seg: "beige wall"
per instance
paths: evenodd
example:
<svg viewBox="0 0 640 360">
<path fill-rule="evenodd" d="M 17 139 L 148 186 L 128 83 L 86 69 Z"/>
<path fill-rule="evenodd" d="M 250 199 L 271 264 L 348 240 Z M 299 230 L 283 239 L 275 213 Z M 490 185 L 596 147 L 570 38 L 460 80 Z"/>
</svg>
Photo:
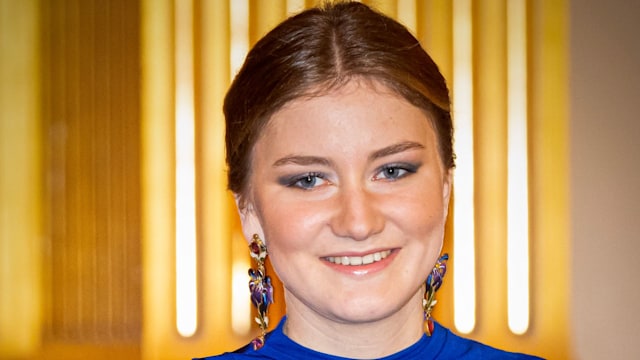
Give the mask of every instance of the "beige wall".
<svg viewBox="0 0 640 360">
<path fill-rule="evenodd" d="M 640 26 L 640 2 L 624 0 L 573 0 L 571 4 L 571 118 L 571 204 L 573 261 L 572 318 L 576 359 L 640 359 L 640 347 L 637 339 L 640 334 L 640 192 L 640 117 L 637 112 L 640 101 L 640 41 L 638 37 Z"/>
</svg>

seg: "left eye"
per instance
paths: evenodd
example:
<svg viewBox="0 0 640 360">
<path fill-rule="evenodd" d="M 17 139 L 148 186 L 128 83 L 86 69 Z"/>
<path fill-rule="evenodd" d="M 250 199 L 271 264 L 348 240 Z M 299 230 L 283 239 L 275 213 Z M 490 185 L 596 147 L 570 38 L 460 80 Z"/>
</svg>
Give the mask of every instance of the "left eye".
<svg viewBox="0 0 640 360">
<path fill-rule="evenodd" d="M 374 176 L 374 180 L 388 180 L 393 181 L 404 177 L 412 173 L 416 173 L 416 170 L 412 168 L 407 166 L 393 165 L 389 165 L 381 168 L 379 172 Z"/>
<path fill-rule="evenodd" d="M 318 173 L 309 173 L 298 177 L 296 177 L 288 182 L 287 186 L 301 189 L 306 190 L 311 190 L 320 186 L 325 185 L 327 181 L 325 180 L 323 175 Z"/>
</svg>

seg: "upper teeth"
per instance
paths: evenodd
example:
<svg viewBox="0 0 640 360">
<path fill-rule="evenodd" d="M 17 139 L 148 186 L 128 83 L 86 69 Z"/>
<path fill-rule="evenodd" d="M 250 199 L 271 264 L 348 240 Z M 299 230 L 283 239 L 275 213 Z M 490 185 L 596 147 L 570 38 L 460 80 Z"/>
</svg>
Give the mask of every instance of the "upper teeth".
<svg viewBox="0 0 640 360">
<path fill-rule="evenodd" d="M 387 257 L 391 252 L 391 250 L 389 250 L 374 253 L 363 256 L 348 256 L 326 257 L 329 262 L 337 264 L 346 265 L 364 265 L 379 261 Z"/>
</svg>

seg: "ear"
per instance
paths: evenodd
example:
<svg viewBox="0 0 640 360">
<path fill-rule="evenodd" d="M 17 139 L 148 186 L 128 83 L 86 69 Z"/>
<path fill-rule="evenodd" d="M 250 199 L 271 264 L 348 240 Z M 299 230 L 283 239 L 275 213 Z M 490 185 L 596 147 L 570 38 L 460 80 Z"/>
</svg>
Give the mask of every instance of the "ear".
<svg viewBox="0 0 640 360">
<path fill-rule="evenodd" d="M 453 169 L 447 169 L 443 181 L 443 188 L 442 192 L 444 212 L 443 213 L 445 222 L 448 215 L 448 209 L 449 207 L 452 188 L 453 174 Z"/>
<path fill-rule="evenodd" d="M 241 195 L 234 193 L 234 197 L 241 224 L 242 230 L 245 240 L 249 243 L 251 242 L 254 234 L 258 234 L 262 240 L 266 242 L 262 226 L 254 204 Z"/>
</svg>

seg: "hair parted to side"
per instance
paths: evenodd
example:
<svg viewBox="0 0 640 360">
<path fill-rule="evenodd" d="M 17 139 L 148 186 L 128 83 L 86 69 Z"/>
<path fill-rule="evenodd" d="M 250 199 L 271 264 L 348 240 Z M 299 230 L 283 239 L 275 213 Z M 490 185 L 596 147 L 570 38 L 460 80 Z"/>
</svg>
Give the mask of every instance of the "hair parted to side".
<svg viewBox="0 0 640 360">
<path fill-rule="evenodd" d="M 307 10 L 287 19 L 262 38 L 249 52 L 243 66 L 235 78 L 225 98 L 224 111 L 226 122 L 226 159 L 228 166 L 228 184 L 230 190 L 237 194 L 243 195 L 247 189 L 250 173 L 252 150 L 264 127 L 274 113 L 287 103 L 297 98 L 322 95 L 356 78 L 378 81 L 417 107 L 423 109 L 431 121 L 438 138 L 440 155 L 446 169 L 454 167 L 453 136 L 449 94 L 445 81 L 437 66 L 415 38 L 406 28 L 394 20 L 358 2 L 341 1 L 326 3 L 319 7 Z"/>
</svg>

